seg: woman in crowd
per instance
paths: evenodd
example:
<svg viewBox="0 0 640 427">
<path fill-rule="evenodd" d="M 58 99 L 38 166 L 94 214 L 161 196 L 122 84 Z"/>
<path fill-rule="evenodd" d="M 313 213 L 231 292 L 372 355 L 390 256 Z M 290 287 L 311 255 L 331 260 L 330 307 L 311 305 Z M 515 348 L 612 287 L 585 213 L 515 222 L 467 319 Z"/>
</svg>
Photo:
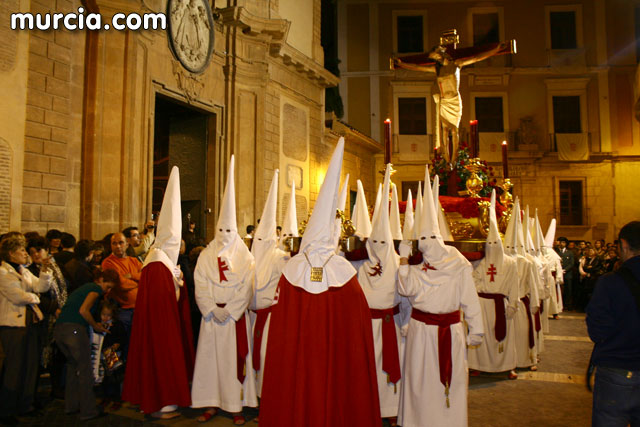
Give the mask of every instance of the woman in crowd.
<svg viewBox="0 0 640 427">
<path fill-rule="evenodd" d="M 39 357 L 37 336 L 34 329 L 27 327 L 44 319 L 38 305 L 40 301 L 37 292 L 47 292 L 51 285 L 51 274 L 44 269 L 40 271 L 40 278 L 35 276 L 23 266 L 28 262 L 25 238 L 19 233 L 12 233 L 0 242 L 0 258 L 2 262 L 0 266 L 0 339 L 5 357 L 2 370 L 2 387 L 0 391 L 0 423 L 11 425 L 19 424 L 16 415 L 29 413 L 34 411 L 32 406 L 34 399 Z"/>
<path fill-rule="evenodd" d="M 52 229 L 47 232 L 45 236 L 48 246 L 48 251 L 50 254 L 54 254 L 62 250 L 61 246 L 61 242 L 62 234 L 58 229 Z"/>
<path fill-rule="evenodd" d="M 54 332 L 54 337 L 57 344 L 67 359 L 67 372 L 65 392 L 65 412 L 69 414 L 79 412 L 80 420 L 85 421 L 99 417 L 101 413 L 96 406 L 96 401 L 93 389 L 94 380 L 91 365 L 91 351 L 88 332 L 88 326 L 92 327 L 95 332 L 102 333 L 108 333 L 107 329 L 101 324 L 94 320 L 100 298 L 113 287 L 119 284 L 120 280 L 117 271 L 108 269 L 99 274 L 95 283 L 88 283 L 80 287 L 70 295 L 57 320 Z"/>
<path fill-rule="evenodd" d="M 614 247 L 609 247 L 605 256 L 603 260 L 603 264 L 602 271 L 604 273 L 612 272 L 616 269 L 616 265 L 620 260 L 618 256 L 617 251 Z"/>
<path fill-rule="evenodd" d="M 94 280 L 94 275 L 91 264 L 90 264 L 94 257 L 96 246 L 94 242 L 86 239 L 81 239 L 76 245 L 74 251 L 74 256 L 64 267 L 67 272 L 69 281 L 69 294 L 81 286 Z"/>
<path fill-rule="evenodd" d="M 583 311 L 591 297 L 596 280 L 601 275 L 602 264 L 600 259 L 596 255 L 595 249 L 590 248 L 585 250 L 585 255 L 580 260 L 579 268 L 580 278 L 580 283 L 579 308 Z"/>
</svg>

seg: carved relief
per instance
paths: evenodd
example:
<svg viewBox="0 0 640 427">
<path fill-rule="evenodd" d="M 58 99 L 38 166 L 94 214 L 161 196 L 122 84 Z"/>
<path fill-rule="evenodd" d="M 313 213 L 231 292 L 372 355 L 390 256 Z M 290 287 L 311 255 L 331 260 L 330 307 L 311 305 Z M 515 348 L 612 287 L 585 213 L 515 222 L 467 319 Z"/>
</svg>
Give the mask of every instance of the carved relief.
<svg viewBox="0 0 640 427">
<path fill-rule="evenodd" d="M 12 174 L 11 172 L 12 158 L 12 152 L 10 146 L 4 139 L 0 138 L 0 233 L 4 233 L 9 231 L 11 200 Z"/>
<path fill-rule="evenodd" d="M 285 102 L 282 109 L 283 118 L 282 122 L 283 126 L 283 152 L 285 156 L 303 162 L 307 160 L 307 113 L 303 110 Z"/>
<path fill-rule="evenodd" d="M 168 36 L 171 49 L 174 55 L 186 69 L 193 73 L 202 73 L 209 64 L 214 44 L 213 16 L 208 1 L 204 0 L 167 0 L 167 14 L 169 18 Z"/>
<path fill-rule="evenodd" d="M 0 44 L 0 71 L 10 71 L 14 67 L 16 58 L 18 42 L 18 37 L 19 31 L 11 30 L 9 23 L 11 13 L 14 13 L 20 10 L 19 0 L 3 0 L 0 4 L 0 20 L 3 24 L 0 28 L 0 40 L 3 40 Z"/>
<path fill-rule="evenodd" d="M 286 174 L 287 178 L 286 183 L 287 181 L 289 188 L 291 182 L 294 181 L 296 186 L 296 190 L 300 190 L 304 188 L 303 183 L 304 181 L 303 176 L 304 176 L 302 168 L 294 165 L 289 164 L 287 165 Z"/>
<path fill-rule="evenodd" d="M 180 66 L 178 62 L 173 61 L 173 71 L 176 78 L 179 89 L 181 90 L 189 103 L 193 103 L 199 96 L 204 87 L 204 80 L 202 76 L 187 72 Z"/>
</svg>

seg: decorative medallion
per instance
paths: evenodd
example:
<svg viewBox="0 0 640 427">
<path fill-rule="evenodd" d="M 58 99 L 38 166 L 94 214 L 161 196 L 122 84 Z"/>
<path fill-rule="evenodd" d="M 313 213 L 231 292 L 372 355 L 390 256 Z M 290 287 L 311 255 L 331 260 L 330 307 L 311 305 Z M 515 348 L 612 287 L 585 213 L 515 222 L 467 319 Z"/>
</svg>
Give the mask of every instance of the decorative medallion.
<svg viewBox="0 0 640 427">
<path fill-rule="evenodd" d="M 168 0 L 167 4 L 168 26 L 168 38 L 171 51 L 184 68 L 193 73 L 202 73 L 209 64 L 213 50 L 214 42 L 214 25 L 213 16 L 207 0 Z"/>
</svg>

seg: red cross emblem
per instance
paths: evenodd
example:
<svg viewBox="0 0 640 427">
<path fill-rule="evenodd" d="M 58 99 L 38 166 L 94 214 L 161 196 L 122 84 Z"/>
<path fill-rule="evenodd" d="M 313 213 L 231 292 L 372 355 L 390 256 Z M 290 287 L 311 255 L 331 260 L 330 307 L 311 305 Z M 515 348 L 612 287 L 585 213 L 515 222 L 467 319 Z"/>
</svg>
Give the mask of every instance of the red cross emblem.
<svg viewBox="0 0 640 427">
<path fill-rule="evenodd" d="M 495 282 L 494 277 L 497 273 L 497 271 L 494 265 L 492 264 L 490 264 L 490 268 L 488 270 L 486 274 L 491 276 L 490 278 L 490 282 Z"/>
<path fill-rule="evenodd" d="M 427 262 L 429 261 L 424 261 L 422 268 L 422 271 L 428 272 L 428 270 L 438 270 Z"/>
<path fill-rule="evenodd" d="M 227 279 L 224 273 L 224 272 L 229 270 L 228 266 L 227 266 L 225 261 L 221 260 L 220 256 L 216 259 L 218 260 L 218 265 L 220 280 L 220 282 L 225 281 L 227 281 Z"/>
<path fill-rule="evenodd" d="M 380 264 L 380 262 L 378 262 L 376 266 L 374 266 L 372 271 L 368 273 L 371 277 L 377 276 L 381 276 L 382 274 L 382 268 Z"/>
</svg>

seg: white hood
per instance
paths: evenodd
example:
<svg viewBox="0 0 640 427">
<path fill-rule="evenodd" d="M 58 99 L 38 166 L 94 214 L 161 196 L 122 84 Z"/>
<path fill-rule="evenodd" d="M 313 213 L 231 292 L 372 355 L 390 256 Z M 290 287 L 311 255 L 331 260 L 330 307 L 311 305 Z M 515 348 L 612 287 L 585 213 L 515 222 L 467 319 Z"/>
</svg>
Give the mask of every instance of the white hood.
<svg viewBox="0 0 640 427">
<path fill-rule="evenodd" d="M 413 234 L 414 224 L 413 202 L 411 190 L 409 188 L 408 192 L 405 213 L 403 228 L 403 239 L 410 240 L 414 238 Z"/>
<path fill-rule="evenodd" d="M 394 240 L 402 240 L 402 232 L 400 218 L 399 207 L 399 203 L 396 184 L 391 183 L 392 190 L 392 197 L 390 209 L 391 209 L 389 218 L 391 231 Z M 383 192 L 384 195 L 384 189 Z"/>
<path fill-rule="evenodd" d="M 370 236 L 372 227 L 365 195 L 361 180 L 357 180 L 357 195 L 353 213 L 352 214 L 352 224 L 355 229 L 355 234 L 361 241 Z"/>
</svg>

